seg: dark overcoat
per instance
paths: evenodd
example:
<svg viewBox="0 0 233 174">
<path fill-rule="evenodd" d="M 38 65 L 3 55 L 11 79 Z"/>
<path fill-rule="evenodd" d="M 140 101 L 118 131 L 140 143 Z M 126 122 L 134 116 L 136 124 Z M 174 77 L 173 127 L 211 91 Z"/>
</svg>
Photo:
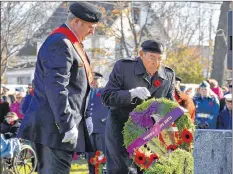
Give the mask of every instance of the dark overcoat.
<svg viewBox="0 0 233 174">
<path fill-rule="evenodd" d="M 107 167 L 107 173 L 111 174 L 128 173 L 128 170 L 132 162 L 128 157 L 128 154 L 126 150 L 123 146 L 123 137 L 122 132 L 124 124 L 129 118 L 129 113 L 138 105 L 142 103 L 142 102 L 138 97 L 131 101 L 131 96 L 129 90 L 138 87 L 146 87 L 150 92 L 152 97 L 158 98 L 165 97 L 174 100 L 174 90 L 175 74 L 173 70 L 165 66 L 161 65 L 159 69 L 154 76 L 150 77 L 147 72 L 142 62 L 141 58 L 137 58 L 133 60 L 121 60 L 117 61 L 110 75 L 109 80 L 102 94 L 102 100 L 104 104 L 110 107 L 109 114 L 107 120 L 105 139 L 106 145 Z"/>
<path fill-rule="evenodd" d="M 34 95 L 31 100 L 29 107 L 24 117 L 17 137 L 19 137 L 54 148 L 71 151 L 83 152 L 92 150 L 85 122 L 84 115 L 88 102 L 88 96 L 90 88 L 82 61 L 72 44 L 64 34 L 60 33 L 56 33 L 49 36 L 45 41 L 41 47 L 38 54 L 34 78 L 35 87 L 34 91 Z M 69 143 L 62 143 L 62 139 L 64 138 L 65 132 L 69 131 L 73 126 L 77 126 L 78 130 L 78 138 L 77 143 L 73 144 Z M 62 27 L 67 27 L 63 23 Z"/>
</svg>

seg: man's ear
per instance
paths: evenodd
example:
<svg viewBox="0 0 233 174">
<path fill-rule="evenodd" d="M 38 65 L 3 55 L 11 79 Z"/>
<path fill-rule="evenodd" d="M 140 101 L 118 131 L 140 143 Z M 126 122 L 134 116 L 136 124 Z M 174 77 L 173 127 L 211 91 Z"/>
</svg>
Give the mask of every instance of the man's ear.
<svg viewBox="0 0 233 174">
<path fill-rule="evenodd" d="M 141 50 L 139 52 L 140 57 L 143 57 L 144 52 Z"/>
</svg>

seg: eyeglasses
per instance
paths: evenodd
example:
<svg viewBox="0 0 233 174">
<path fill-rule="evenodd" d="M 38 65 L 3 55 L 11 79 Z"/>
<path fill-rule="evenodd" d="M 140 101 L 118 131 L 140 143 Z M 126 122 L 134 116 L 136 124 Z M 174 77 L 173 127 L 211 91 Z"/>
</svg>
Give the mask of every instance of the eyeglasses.
<svg viewBox="0 0 233 174">
<path fill-rule="evenodd" d="M 16 99 L 21 99 L 23 97 L 16 97 Z"/>
</svg>

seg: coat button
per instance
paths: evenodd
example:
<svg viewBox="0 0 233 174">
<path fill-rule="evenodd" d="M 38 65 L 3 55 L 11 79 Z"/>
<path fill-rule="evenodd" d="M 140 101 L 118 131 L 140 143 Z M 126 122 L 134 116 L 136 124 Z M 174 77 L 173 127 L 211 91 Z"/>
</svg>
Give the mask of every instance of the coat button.
<svg viewBox="0 0 233 174">
<path fill-rule="evenodd" d="M 89 114 L 92 115 L 92 113 Z"/>
<path fill-rule="evenodd" d="M 90 108 L 90 110 L 93 110 L 93 108 Z"/>
<path fill-rule="evenodd" d="M 95 105 L 93 104 L 95 103 L 91 103 L 91 106 Z"/>
</svg>

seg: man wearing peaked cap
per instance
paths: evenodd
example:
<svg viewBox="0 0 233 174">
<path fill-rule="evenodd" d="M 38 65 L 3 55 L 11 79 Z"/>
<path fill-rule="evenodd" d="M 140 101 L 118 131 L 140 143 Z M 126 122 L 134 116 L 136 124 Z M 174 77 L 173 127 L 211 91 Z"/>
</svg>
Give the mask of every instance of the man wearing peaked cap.
<svg viewBox="0 0 233 174">
<path fill-rule="evenodd" d="M 86 112 L 86 116 L 92 118 L 93 124 L 93 130 L 90 136 L 90 137 L 94 151 L 101 151 L 105 156 L 105 134 L 106 120 L 108 113 L 108 107 L 102 104 L 101 99 L 101 95 L 104 89 L 103 87 L 102 80 L 103 75 L 95 71 L 94 76 L 94 82 L 91 87 L 93 87 L 91 89 L 88 106 Z M 90 174 L 95 174 L 95 166 L 90 163 L 90 159 L 95 156 L 95 152 L 91 152 L 87 154 L 89 173 Z"/>
<path fill-rule="evenodd" d="M 181 77 L 176 76 L 175 79 L 177 81 L 181 82 L 182 81 Z"/>
<path fill-rule="evenodd" d="M 125 59 L 117 61 L 109 77 L 109 81 L 105 87 L 101 97 L 104 104 L 110 107 L 110 110 L 107 119 L 105 135 L 107 164 L 107 173 L 109 174 L 142 173 L 139 168 L 135 166 L 131 159 L 128 156 L 127 150 L 123 146 L 123 137 L 122 132 L 124 124 L 129 119 L 129 114 L 134 108 L 145 100 L 152 98 L 161 98 L 163 97 L 174 100 L 175 72 L 162 64 L 162 60 L 163 48 L 162 44 L 154 40 L 146 40 L 141 44 L 140 57 L 138 57 L 133 60 Z"/>
<path fill-rule="evenodd" d="M 101 19 L 102 14 L 98 8 L 90 3 L 82 2 L 75 2 L 70 5 L 68 16 L 66 22 L 52 32 L 45 41 L 41 47 L 38 54 L 34 78 L 35 86 L 30 105 L 26 113 L 19 131 L 18 137 L 29 140 L 35 143 L 35 148 L 38 159 L 38 172 L 43 174 L 56 173 L 68 174 L 70 171 L 72 157 L 75 152 L 92 152 L 93 150 L 89 136 L 92 128 L 92 123 L 90 119 L 84 117 L 88 102 L 88 98 L 90 90 L 90 85 L 93 80 L 92 70 L 90 66 L 90 61 L 83 49 L 83 42 L 87 36 L 94 34 L 97 24 Z"/>
</svg>

